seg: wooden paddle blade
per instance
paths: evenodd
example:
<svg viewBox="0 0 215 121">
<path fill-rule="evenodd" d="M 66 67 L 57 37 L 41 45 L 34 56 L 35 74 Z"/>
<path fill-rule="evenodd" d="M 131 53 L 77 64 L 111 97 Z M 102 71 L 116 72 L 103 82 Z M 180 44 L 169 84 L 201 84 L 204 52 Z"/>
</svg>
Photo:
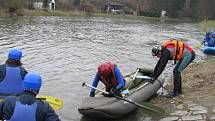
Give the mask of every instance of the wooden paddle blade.
<svg viewBox="0 0 215 121">
<path fill-rule="evenodd" d="M 164 109 L 162 109 L 159 107 L 153 107 L 155 106 L 147 102 L 142 102 L 144 103 L 140 103 L 148 107 L 149 108 L 151 109 L 149 110 L 145 108 L 141 108 L 143 109 L 139 111 L 143 112 L 142 113 L 153 118 L 155 120 L 159 120 L 160 119 L 166 114 Z"/>
<path fill-rule="evenodd" d="M 47 101 L 53 109 L 57 111 L 58 110 L 60 110 L 63 106 L 63 101 L 60 99 L 56 97 L 46 96 L 38 96 L 37 98 Z"/>
<path fill-rule="evenodd" d="M 151 109 L 149 110 L 151 111 L 158 114 L 163 115 L 165 112 L 165 110 L 148 102 L 142 102 L 142 105 L 143 103 L 145 107 L 146 105 L 147 109 Z"/>
</svg>

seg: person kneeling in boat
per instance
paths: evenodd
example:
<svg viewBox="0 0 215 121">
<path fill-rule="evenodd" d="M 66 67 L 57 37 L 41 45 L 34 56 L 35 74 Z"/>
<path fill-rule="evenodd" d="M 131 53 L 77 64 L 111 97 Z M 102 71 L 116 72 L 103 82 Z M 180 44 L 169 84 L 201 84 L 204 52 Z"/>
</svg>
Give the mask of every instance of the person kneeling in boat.
<svg viewBox="0 0 215 121">
<path fill-rule="evenodd" d="M 203 39 L 202 44 L 204 44 L 208 46 L 209 47 L 215 47 L 215 32 L 211 32 L 213 33 L 207 33 L 205 36 L 204 41 Z"/>
<path fill-rule="evenodd" d="M 182 93 L 181 80 L 181 72 L 193 61 L 195 57 L 195 53 L 191 47 L 185 43 L 180 40 L 172 39 L 171 39 L 164 42 L 162 46 L 153 47 L 152 50 L 152 54 L 153 56 L 157 56 L 159 59 L 154 69 L 154 71 L 151 75 L 151 79 L 152 77 L 151 83 L 155 83 L 154 82 L 159 76 L 162 73 L 168 62 L 168 60 L 174 60 L 176 65 L 173 71 L 174 85 L 173 93 L 167 96 L 170 97 L 174 97 L 179 95 Z"/>
<path fill-rule="evenodd" d="M 0 119 L 3 119 L 9 121 L 24 121 L 22 120 L 29 121 L 60 121 L 60 120 L 55 112 L 51 106 L 46 102 L 41 100 L 37 100 L 36 97 L 36 96 L 39 92 L 40 88 L 41 88 L 42 80 L 39 74 L 38 73 L 30 72 L 29 72 L 24 78 L 23 82 L 24 92 L 18 96 L 17 97 L 13 96 L 9 96 L 4 99 L 0 104 Z"/>
<path fill-rule="evenodd" d="M 1 65 L 0 66 L 0 96 L 1 98 L 5 98 L 7 96 L 11 95 L 15 95 L 23 92 L 24 91 L 22 83 L 24 78 L 27 73 L 27 72 L 22 66 L 21 60 L 22 56 L 22 51 L 20 49 L 16 48 L 10 48 L 8 54 L 8 58 L 5 64 Z"/>
<path fill-rule="evenodd" d="M 117 65 L 114 64 L 110 62 L 107 62 L 100 64 L 98 68 L 98 70 L 95 76 L 94 80 L 92 84 L 93 87 L 97 87 L 99 81 L 101 81 L 106 87 L 106 92 L 109 92 L 109 94 L 104 94 L 104 96 L 110 97 L 114 95 L 120 95 L 121 91 L 121 89 L 125 86 L 125 82 L 123 77 L 120 71 L 117 66 Z M 90 96 L 93 97 L 95 96 L 95 89 L 91 89 Z"/>
</svg>

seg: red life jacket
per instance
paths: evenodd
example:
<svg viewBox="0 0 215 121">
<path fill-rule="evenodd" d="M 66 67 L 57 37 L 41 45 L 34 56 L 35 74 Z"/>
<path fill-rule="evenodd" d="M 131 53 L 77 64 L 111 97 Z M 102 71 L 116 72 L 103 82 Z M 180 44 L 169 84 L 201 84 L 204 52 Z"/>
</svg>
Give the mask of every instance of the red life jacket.
<svg viewBox="0 0 215 121">
<path fill-rule="evenodd" d="M 115 65 L 113 63 L 109 62 L 105 64 L 109 64 L 111 68 L 111 73 L 113 73 L 108 76 L 111 76 L 112 74 L 112 77 L 107 77 L 104 79 L 105 78 L 101 78 L 101 76 L 99 76 L 102 83 L 106 86 L 107 86 L 111 84 L 113 86 L 119 85 L 118 84 L 118 83 L 116 79 L 116 76 L 114 72 L 114 67 Z M 108 80 L 112 82 L 109 83 L 107 80 L 110 79 L 112 80 Z"/>
</svg>

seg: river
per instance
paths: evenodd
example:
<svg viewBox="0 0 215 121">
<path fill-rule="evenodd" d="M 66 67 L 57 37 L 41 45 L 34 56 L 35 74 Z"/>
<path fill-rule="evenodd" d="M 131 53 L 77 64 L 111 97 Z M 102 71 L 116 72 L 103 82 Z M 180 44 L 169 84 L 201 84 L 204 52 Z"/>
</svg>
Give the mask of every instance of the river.
<svg viewBox="0 0 215 121">
<path fill-rule="evenodd" d="M 198 29 L 198 24 L 182 22 L 161 22 L 158 20 L 148 20 L 148 19 L 140 21 L 136 20 L 130 20 L 103 18 L 80 18 L 58 17 L 21 17 L 19 18 L 0 18 L 0 58 L 0 64 L 2 64 L 6 61 L 8 49 L 12 47 L 17 47 L 22 49 L 24 55 L 22 59 L 23 65 L 28 71 L 35 71 L 41 74 L 43 81 L 42 89 L 41 89 L 40 94 L 54 96 L 58 97 L 64 101 L 64 107 L 59 111 L 57 111 L 62 121 L 86 121 L 91 120 L 82 118 L 77 109 L 80 104 L 83 97 L 88 96 L 89 89 L 81 86 L 82 82 L 91 83 L 98 65 L 103 62 L 107 61 L 111 61 L 118 65 L 121 71 L 124 75 L 133 72 L 139 67 L 153 68 L 158 60 L 151 56 L 151 49 L 153 45 L 161 44 L 165 38 L 166 39 L 175 37 L 187 39 L 189 44 L 194 47 L 198 56 L 196 60 L 205 56 L 195 47 L 203 38 L 204 34 Z M 142 116 L 141 111 L 137 111 L 126 117 L 126 121 L 135 121 L 142 120 Z M 117 121 L 125 121 L 125 117 Z M 172 63 L 167 66 L 172 66 Z"/>
</svg>

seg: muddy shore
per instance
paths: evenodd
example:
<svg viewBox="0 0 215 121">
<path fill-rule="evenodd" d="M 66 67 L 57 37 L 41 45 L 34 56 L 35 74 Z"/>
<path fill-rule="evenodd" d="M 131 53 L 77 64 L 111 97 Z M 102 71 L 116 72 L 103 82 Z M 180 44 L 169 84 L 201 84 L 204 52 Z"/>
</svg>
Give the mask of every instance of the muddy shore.
<svg viewBox="0 0 215 121">
<path fill-rule="evenodd" d="M 162 96 L 158 96 L 149 101 L 155 105 L 159 106 L 166 110 L 166 114 L 165 115 L 161 120 L 162 121 L 182 120 L 181 121 L 187 120 L 185 121 L 195 120 L 208 121 L 215 120 L 215 102 L 214 104 L 215 98 L 215 58 L 210 58 L 212 59 L 208 59 L 201 62 L 193 63 L 186 68 L 182 74 L 182 86 L 183 94 L 177 97 L 171 98 L 166 98 Z M 165 88 L 166 88 L 168 92 L 171 92 L 173 88 L 173 83 L 172 78 L 171 76 L 169 82 Z"/>
</svg>

